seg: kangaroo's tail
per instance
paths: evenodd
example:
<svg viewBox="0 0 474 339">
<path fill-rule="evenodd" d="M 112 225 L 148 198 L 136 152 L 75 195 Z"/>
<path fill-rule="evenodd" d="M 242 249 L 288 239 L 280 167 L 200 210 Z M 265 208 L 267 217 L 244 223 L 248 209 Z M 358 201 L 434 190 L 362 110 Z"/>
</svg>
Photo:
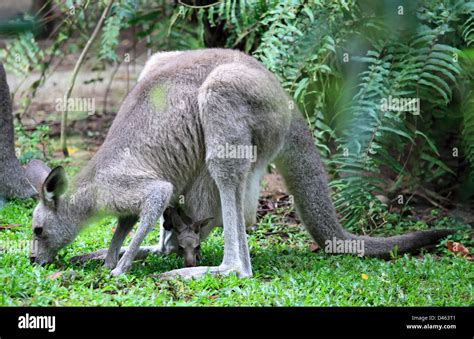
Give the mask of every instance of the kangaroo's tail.
<svg viewBox="0 0 474 339">
<path fill-rule="evenodd" d="M 294 116 L 282 150 L 276 160 L 277 169 L 284 178 L 287 188 L 294 198 L 298 215 L 309 232 L 321 248 L 325 247 L 326 241 L 341 240 L 363 240 L 363 254 L 368 256 L 388 258 L 391 251 L 397 248 L 397 253 L 412 252 L 424 246 L 435 244 L 439 239 L 455 232 L 448 230 L 435 230 L 421 231 L 390 237 L 378 237 L 358 236 L 350 233 L 343 229 L 337 219 L 335 209 L 331 201 L 325 170 L 311 135 L 305 121 L 300 117 Z"/>
</svg>

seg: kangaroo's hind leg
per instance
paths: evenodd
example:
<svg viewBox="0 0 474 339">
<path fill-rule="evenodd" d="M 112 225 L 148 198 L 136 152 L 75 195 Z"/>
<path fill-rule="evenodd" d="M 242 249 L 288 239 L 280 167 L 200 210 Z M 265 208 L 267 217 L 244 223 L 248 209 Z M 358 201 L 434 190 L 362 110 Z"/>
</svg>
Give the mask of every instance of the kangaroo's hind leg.
<svg viewBox="0 0 474 339">
<path fill-rule="evenodd" d="M 187 278 L 199 277 L 207 273 L 225 275 L 231 273 L 235 273 L 240 277 L 247 277 L 252 276 L 252 271 L 249 251 L 247 241 L 244 214 L 244 205 L 246 178 L 250 165 L 249 161 L 245 159 L 228 159 L 210 158 L 208 162 L 209 169 L 219 189 L 224 231 L 224 255 L 223 260 L 220 266 L 210 267 L 197 267 L 178 269 L 159 275 L 163 278 L 177 276 L 181 276 Z"/>
<path fill-rule="evenodd" d="M 248 176 L 251 171 L 252 163 L 252 157 L 243 155 L 249 152 L 238 152 L 238 150 L 254 150 L 252 131 L 252 113 L 253 109 L 245 98 L 234 89 L 239 88 L 246 90 L 247 85 L 241 83 L 235 84 L 236 78 L 229 70 L 227 66 L 216 70 L 209 77 L 200 89 L 199 98 L 199 103 L 206 150 L 206 165 L 219 191 L 224 233 L 224 257 L 220 266 L 187 268 L 171 271 L 161 275 L 162 277 L 179 276 L 187 278 L 198 277 L 208 273 L 225 275 L 234 272 L 240 277 L 248 277 L 252 275 L 252 271 L 246 233 L 244 213 L 244 202 Z M 253 70 L 245 70 L 245 72 L 238 72 L 240 81 Z"/>
</svg>

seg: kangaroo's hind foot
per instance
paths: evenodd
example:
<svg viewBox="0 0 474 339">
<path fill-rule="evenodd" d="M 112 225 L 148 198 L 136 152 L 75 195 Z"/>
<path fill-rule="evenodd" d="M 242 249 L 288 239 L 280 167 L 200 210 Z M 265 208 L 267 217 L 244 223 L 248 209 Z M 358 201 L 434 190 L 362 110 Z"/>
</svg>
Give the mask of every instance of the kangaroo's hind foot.
<svg viewBox="0 0 474 339">
<path fill-rule="evenodd" d="M 180 277 L 187 279 L 200 278 L 207 274 L 217 275 L 221 275 L 225 276 L 234 273 L 236 273 L 239 278 L 248 277 L 252 277 L 252 272 L 250 271 L 231 266 L 219 265 L 221 266 L 209 266 L 193 267 L 177 269 L 166 272 L 158 275 L 157 277 L 161 279 L 170 279 Z"/>
</svg>

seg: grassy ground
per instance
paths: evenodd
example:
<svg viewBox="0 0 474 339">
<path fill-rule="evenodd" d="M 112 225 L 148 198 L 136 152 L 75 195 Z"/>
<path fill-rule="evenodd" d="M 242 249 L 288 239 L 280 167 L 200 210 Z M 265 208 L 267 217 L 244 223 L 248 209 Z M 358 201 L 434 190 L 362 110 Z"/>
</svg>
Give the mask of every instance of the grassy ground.
<svg viewBox="0 0 474 339">
<path fill-rule="evenodd" d="M 66 305 L 70 306 L 91 305 L 105 306 L 110 305 L 137 306 L 150 305 L 291 305 L 338 306 L 413 306 L 432 305 L 447 306 L 472 305 L 474 274 L 471 261 L 453 255 L 439 247 L 436 253 L 422 256 L 403 256 L 388 261 L 347 256 L 328 256 L 321 251 L 311 252 L 307 234 L 298 227 L 283 226 L 272 222 L 272 215 L 267 215 L 256 230 L 250 232 L 249 237 L 254 273 L 254 278 L 238 279 L 234 276 L 224 277 L 207 277 L 192 281 L 173 280 L 161 282 L 155 274 L 182 266 L 181 259 L 173 255 L 166 257 L 151 257 L 136 263 L 128 274 L 114 279 L 99 262 L 91 262 L 83 266 L 75 266 L 68 262 L 69 257 L 109 246 L 114 220 L 106 219 L 86 229 L 73 244 L 62 250 L 56 263 L 45 267 L 32 266 L 28 259 L 28 242 L 31 237 L 31 214 L 35 201 L 9 203 L 0 213 L 0 224 L 18 224 L 22 226 L 0 231 L 0 305 Z M 216 230 L 202 246 L 203 265 L 218 265 L 222 256 L 222 231 Z M 155 244 L 158 239 L 158 231 L 154 230 L 146 239 L 146 244 Z"/>
</svg>

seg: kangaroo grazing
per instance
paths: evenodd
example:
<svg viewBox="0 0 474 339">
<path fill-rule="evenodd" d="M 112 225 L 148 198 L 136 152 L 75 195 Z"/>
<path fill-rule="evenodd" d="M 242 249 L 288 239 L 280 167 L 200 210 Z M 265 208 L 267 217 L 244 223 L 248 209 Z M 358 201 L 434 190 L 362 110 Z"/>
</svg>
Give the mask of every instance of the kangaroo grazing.
<svg viewBox="0 0 474 339">
<path fill-rule="evenodd" d="M 40 201 L 33 214 L 33 242 L 31 260 L 40 264 L 52 261 L 59 249 L 72 242 L 82 227 L 93 217 L 104 213 L 118 217 L 118 225 L 104 262 L 114 276 L 125 273 L 130 267 L 146 234 L 152 229 L 168 205 L 176 205 L 180 195 L 185 197 L 185 213 L 194 221 L 214 216 L 213 224 L 201 228 L 200 236 L 203 240 L 215 225 L 224 226 L 224 259 L 219 266 L 182 268 L 168 272 L 162 276 L 198 277 L 206 273 L 219 274 L 237 273 L 241 277 L 252 276 L 252 271 L 245 227 L 255 222 L 260 180 L 268 164 L 273 161 L 284 178 L 289 191 L 294 197 L 298 215 L 316 242 L 322 247 L 326 240 L 363 240 L 365 256 L 387 257 L 396 246 L 401 254 L 433 243 L 453 232 L 446 230 L 432 230 L 382 238 L 353 235 L 341 228 L 330 198 L 325 171 L 305 121 L 274 75 L 255 59 L 238 51 L 222 49 L 198 50 L 155 54 L 147 64 L 138 82 L 125 99 L 102 146 L 76 178 L 74 186 L 68 189 L 64 168 L 50 170 L 36 161 L 30 164 L 27 171 L 39 193 Z M 177 231 L 163 229 L 159 250 L 165 253 L 178 250 Z M 138 228 L 123 256 L 119 259 L 120 248 L 126 235 L 139 219 Z M 235 150 L 254 148 L 259 152 L 254 158 L 243 156 Z"/>
</svg>

